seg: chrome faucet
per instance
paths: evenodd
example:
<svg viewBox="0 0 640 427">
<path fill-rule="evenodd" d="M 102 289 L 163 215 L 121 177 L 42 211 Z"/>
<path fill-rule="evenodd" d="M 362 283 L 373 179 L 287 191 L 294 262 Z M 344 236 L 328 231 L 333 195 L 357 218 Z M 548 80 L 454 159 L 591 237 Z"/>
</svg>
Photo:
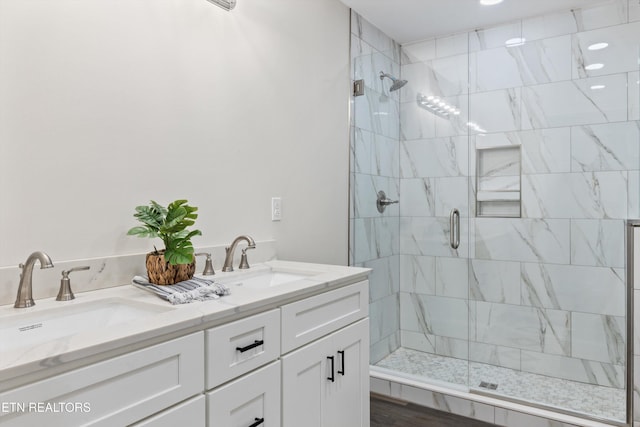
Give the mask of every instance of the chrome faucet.
<svg viewBox="0 0 640 427">
<path fill-rule="evenodd" d="M 239 267 L 241 269 L 245 269 L 250 268 L 246 260 L 246 249 L 253 249 L 256 247 L 255 242 L 250 236 L 242 235 L 235 239 L 232 243 L 230 247 L 225 247 L 226 255 L 222 271 L 227 272 L 233 271 L 233 261 L 235 249 L 239 242 L 246 241 L 248 245 L 247 248 L 243 249 L 243 259 Z"/>
<path fill-rule="evenodd" d="M 43 252 L 38 251 L 33 253 L 29 256 L 24 264 L 20 264 L 19 266 L 22 270 L 16 300 L 14 306 L 16 308 L 24 308 L 33 306 L 35 303 L 32 297 L 32 279 L 33 269 L 36 261 L 40 261 L 41 269 L 52 268 L 53 264 L 49 256 Z"/>
</svg>

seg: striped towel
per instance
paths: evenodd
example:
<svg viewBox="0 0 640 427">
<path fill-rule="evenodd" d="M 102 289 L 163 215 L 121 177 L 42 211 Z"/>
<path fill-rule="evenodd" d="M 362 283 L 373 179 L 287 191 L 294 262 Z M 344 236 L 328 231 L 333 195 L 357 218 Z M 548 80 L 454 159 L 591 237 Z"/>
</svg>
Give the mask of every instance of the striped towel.
<svg viewBox="0 0 640 427">
<path fill-rule="evenodd" d="M 194 277 L 189 280 L 180 282 L 173 285 L 161 286 L 150 283 L 147 276 L 135 276 L 132 281 L 133 285 L 151 292 L 168 301 L 172 304 L 181 304 L 220 298 L 219 297 L 230 294 L 229 289 L 224 285 L 205 279 Z"/>
</svg>

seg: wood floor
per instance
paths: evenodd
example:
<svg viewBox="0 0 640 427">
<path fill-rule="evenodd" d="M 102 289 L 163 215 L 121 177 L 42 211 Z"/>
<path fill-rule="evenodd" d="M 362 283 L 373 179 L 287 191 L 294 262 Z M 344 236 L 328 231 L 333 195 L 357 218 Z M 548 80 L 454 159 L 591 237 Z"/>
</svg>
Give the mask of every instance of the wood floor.
<svg viewBox="0 0 640 427">
<path fill-rule="evenodd" d="M 386 399 L 384 396 L 375 395 L 371 395 L 371 427 L 483 427 L 495 427 L 494 425 L 464 417 L 423 407 L 410 403 Z"/>
</svg>

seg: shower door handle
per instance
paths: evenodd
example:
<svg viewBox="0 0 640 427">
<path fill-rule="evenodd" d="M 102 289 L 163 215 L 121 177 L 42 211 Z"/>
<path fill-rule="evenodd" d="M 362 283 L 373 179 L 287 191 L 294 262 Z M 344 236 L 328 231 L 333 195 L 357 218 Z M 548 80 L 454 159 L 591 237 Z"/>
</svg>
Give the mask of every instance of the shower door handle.
<svg viewBox="0 0 640 427">
<path fill-rule="evenodd" d="M 451 248 L 456 249 L 459 247 L 460 241 L 460 214 L 458 209 L 453 208 L 450 213 L 450 244 Z"/>
</svg>

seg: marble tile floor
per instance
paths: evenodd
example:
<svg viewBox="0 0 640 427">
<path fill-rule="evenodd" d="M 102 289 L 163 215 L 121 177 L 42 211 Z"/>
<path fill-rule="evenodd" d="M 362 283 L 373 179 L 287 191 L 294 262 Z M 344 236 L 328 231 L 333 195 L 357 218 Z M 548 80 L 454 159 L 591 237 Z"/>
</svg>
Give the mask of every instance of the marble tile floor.
<svg viewBox="0 0 640 427">
<path fill-rule="evenodd" d="M 407 374 L 460 385 L 467 385 L 468 376 L 472 387 L 485 392 L 498 394 L 506 397 L 569 410 L 595 417 L 616 420 L 625 420 L 625 390 L 593 385 L 535 374 L 474 362 L 469 363 L 465 360 L 441 356 L 404 348 L 400 348 L 376 364 L 377 366 Z M 478 387 L 482 382 L 498 385 L 496 390 Z"/>
</svg>

